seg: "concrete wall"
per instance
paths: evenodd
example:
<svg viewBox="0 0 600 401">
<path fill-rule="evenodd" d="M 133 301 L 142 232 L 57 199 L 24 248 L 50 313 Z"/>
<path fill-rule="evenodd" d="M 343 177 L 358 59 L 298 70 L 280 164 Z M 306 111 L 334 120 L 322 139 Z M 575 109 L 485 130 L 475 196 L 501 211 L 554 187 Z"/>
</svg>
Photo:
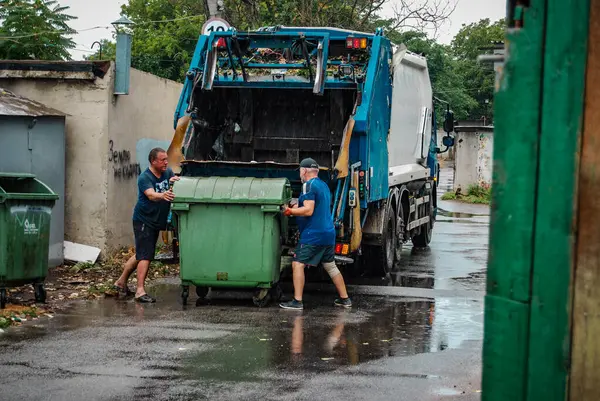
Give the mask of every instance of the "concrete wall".
<svg viewBox="0 0 600 401">
<path fill-rule="evenodd" d="M 129 95 L 113 96 L 114 68 L 113 63 L 104 77 L 93 80 L 38 78 L 0 78 L 0 85 L 13 92 L 39 102 L 68 114 L 66 121 L 66 180 L 65 239 L 71 241 L 99 247 L 104 252 L 123 246 L 133 246 L 133 235 L 131 221 L 133 208 L 136 202 L 138 172 L 148 167 L 147 154 L 154 147 L 168 148 L 173 134 L 173 115 L 182 87 L 179 83 L 162 79 L 147 73 L 132 69 Z"/>
<path fill-rule="evenodd" d="M 39 102 L 68 114 L 66 121 L 66 170 L 65 239 L 105 249 L 106 241 L 107 191 L 107 163 L 104 150 L 108 142 L 108 115 L 107 110 L 111 97 L 113 68 L 102 79 L 98 78 L 94 81 L 80 80 L 36 79 L 15 79 L 9 78 L 0 80 L 0 85 L 17 94 Z"/>
<path fill-rule="evenodd" d="M 455 175 L 454 190 L 461 188 L 464 194 L 469 186 L 473 184 L 483 186 L 490 186 L 492 181 L 493 157 L 493 132 L 459 132 L 456 136 Z"/>
<path fill-rule="evenodd" d="M 173 135 L 173 116 L 182 88 L 181 84 L 160 78 L 144 72 L 132 69 L 130 78 L 131 82 L 129 95 L 116 97 L 108 109 L 110 136 L 106 153 L 108 164 L 108 208 L 107 231 L 107 248 L 114 248 L 132 245 L 133 240 L 132 221 L 132 211 L 137 198 L 137 181 L 138 171 L 144 171 L 148 166 L 148 154 L 153 147 L 168 148 Z"/>
</svg>

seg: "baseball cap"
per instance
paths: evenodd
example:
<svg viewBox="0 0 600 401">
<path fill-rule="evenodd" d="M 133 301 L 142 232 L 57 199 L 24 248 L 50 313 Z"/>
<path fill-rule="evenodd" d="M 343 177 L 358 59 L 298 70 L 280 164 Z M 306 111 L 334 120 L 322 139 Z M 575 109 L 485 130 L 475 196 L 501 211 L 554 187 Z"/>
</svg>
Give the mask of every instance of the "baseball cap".
<svg viewBox="0 0 600 401">
<path fill-rule="evenodd" d="M 303 159 L 300 163 L 300 167 L 303 168 L 317 168 L 318 170 L 319 166 L 318 164 L 314 159 L 310 158 L 305 158 L 307 159 Z"/>
</svg>

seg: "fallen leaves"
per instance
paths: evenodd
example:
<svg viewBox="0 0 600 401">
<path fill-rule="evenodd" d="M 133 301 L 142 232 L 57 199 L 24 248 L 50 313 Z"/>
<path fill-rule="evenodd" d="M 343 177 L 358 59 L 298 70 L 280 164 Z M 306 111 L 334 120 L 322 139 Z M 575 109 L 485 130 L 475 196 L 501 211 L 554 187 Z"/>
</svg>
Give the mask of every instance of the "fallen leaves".
<svg viewBox="0 0 600 401">
<path fill-rule="evenodd" d="M 13 305 L 9 304 L 6 308 L 0 311 L 0 328 L 6 328 L 10 326 L 19 325 L 28 321 L 29 320 L 36 320 L 41 315 L 48 315 L 47 311 L 43 309 L 39 308 L 35 306 L 29 306 Z"/>
<path fill-rule="evenodd" d="M 64 265 L 49 269 L 48 275 L 45 282 L 45 286 L 48 293 L 47 302 L 55 308 L 60 308 L 63 303 L 81 299 L 93 300 L 117 295 L 112 286 L 122 272 L 125 262 L 134 255 L 134 248 L 125 248 L 118 251 L 102 261 L 95 264 L 85 263 L 80 263 L 76 265 Z M 155 260 L 151 265 L 151 272 L 148 277 L 148 284 L 153 280 L 179 275 L 179 264 L 165 264 Z M 9 289 L 9 302 L 19 305 L 33 305 L 33 289 L 31 285 L 23 286 Z M 138 282 L 134 276 L 130 280 L 129 284 L 134 286 Z"/>
</svg>

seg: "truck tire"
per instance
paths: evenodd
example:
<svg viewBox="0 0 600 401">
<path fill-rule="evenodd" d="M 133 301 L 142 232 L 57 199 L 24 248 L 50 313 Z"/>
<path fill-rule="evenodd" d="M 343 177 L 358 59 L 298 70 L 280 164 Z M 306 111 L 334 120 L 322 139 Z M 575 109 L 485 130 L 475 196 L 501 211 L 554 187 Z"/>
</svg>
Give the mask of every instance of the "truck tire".
<svg viewBox="0 0 600 401">
<path fill-rule="evenodd" d="M 363 258 L 366 266 L 376 275 L 385 276 L 393 270 L 395 260 L 397 243 L 396 228 L 396 222 L 397 216 L 395 216 L 391 207 L 387 207 L 384 219 L 384 226 L 382 234 L 381 243 L 378 245 L 365 246 Z"/>
<path fill-rule="evenodd" d="M 395 231 L 396 235 L 395 258 L 396 263 L 401 260 L 404 240 L 404 233 L 405 225 L 403 215 L 403 208 L 401 202 L 398 208 L 399 210 L 397 214 L 396 224 Z"/>
<path fill-rule="evenodd" d="M 427 247 L 431 241 L 432 237 L 433 225 L 434 224 L 433 219 L 434 218 L 433 213 L 433 201 L 432 194 L 430 191 L 430 195 L 429 210 L 428 215 L 430 219 L 426 225 L 421 226 L 420 233 L 412 237 L 412 242 L 415 247 L 419 248 L 423 248 Z"/>
</svg>

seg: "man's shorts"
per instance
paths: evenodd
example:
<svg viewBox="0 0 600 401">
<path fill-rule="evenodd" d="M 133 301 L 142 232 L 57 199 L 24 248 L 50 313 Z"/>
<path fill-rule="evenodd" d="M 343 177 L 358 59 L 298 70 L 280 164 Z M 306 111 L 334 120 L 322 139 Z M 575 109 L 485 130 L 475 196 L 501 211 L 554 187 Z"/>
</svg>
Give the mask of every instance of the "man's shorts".
<svg viewBox="0 0 600 401">
<path fill-rule="evenodd" d="M 294 261 L 310 266 L 317 266 L 321 263 L 329 263 L 334 261 L 335 255 L 335 247 L 332 245 L 328 246 L 299 244 L 295 251 Z"/>
<path fill-rule="evenodd" d="M 156 244 L 159 236 L 160 230 L 157 230 L 141 222 L 133 220 L 133 226 L 135 241 L 136 261 L 146 260 L 150 261 L 154 260 Z"/>
</svg>

